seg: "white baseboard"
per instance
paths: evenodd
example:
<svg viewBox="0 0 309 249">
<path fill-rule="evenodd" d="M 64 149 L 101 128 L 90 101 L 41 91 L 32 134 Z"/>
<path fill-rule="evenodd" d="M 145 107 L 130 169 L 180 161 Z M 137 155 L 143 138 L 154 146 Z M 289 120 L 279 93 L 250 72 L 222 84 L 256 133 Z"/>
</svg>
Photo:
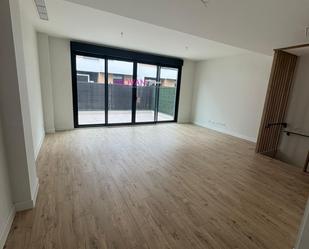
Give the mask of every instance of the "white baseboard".
<svg viewBox="0 0 309 249">
<path fill-rule="evenodd" d="M 16 212 L 27 210 L 34 208 L 34 204 L 33 200 L 27 200 L 27 201 L 15 203 L 15 208 Z"/>
<path fill-rule="evenodd" d="M 45 133 L 48 134 L 57 132 L 54 130 L 56 129 L 45 129 Z"/>
<path fill-rule="evenodd" d="M 178 124 L 191 124 L 191 122 L 186 120 L 180 120 L 182 121 L 177 121 Z"/>
<path fill-rule="evenodd" d="M 2 231 L 0 231 L 0 248 L 2 249 L 4 246 L 10 231 L 15 215 L 15 208 L 16 207 L 12 206 L 10 213 L 4 226 Z"/>
<path fill-rule="evenodd" d="M 34 208 L 35 206 L 38 193 L 39 188 L 39 184 L 38 179 L 35 184 L 35 190 L 33 194 L 32 193 L 32 198 L 33 199 L 22 202 L 15 203 L 15 208 L 16 212 L 22 211 Z"/>
<path fill-rule="evenodd" d="M 43 133 L 42 133 L 39 143 L 35 149 L 35 153 L 34 151 L 35 157 L 35 161 L 37 158 L 41 148 L 44 141 L 45 136 L 45 132 Z"/>
<path fill-rule="evenodd" d="M 257 138 L 251 137 L 234 132 L 230 131 L 226 129 L 222 129 L 215 127 L 203 124 L 201 124 L 196 122 L 193 124 L 203 127 L 213 130 L 214 130 L 221 133 L 233 136 L 239 138 L 256 143 L 257 142 Z"/>
<path fill-rule="evenodd" d="M 34 188 L 35 190 L 33 194 L 32 193 L 32 197 L 33 207 L 35 207 L 36 202 L 39 189 L 39 181 L 37 177 L 36 179 L 36 183 L 35 181 Z"/>
</svg>

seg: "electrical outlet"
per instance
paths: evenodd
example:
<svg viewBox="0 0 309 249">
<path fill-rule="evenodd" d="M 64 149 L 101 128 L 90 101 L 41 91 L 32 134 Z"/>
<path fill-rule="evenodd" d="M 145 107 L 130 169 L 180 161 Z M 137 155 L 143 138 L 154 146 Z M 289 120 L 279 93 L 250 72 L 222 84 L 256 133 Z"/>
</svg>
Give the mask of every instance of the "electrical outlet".
<svg viewBox="0 0 309 249">
<path fill-rule="evenodd" d="M 220 127 L 218 126 L 225 127 L 226 127 L 226 124 L 221 122 L 219 122 L 212 120 L 208 120 L 208 122 L 215 126 Z"/>
</svg>

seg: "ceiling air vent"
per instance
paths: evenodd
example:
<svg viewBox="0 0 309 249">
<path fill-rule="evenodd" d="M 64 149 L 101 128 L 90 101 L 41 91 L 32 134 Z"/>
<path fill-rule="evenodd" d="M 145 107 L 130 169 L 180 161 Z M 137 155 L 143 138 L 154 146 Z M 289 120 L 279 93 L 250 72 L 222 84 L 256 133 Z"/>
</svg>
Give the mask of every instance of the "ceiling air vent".
<svg viewBox="0 0 309 249">
<path fill-rule="evenodd" d="M 46 7 L 45 0 L 34 0 L 34 1 L 36 5 L 37 9 L 40 19 L 45 20 L 47 21 L 48 19 L 47 9 Z"/>
</svg>

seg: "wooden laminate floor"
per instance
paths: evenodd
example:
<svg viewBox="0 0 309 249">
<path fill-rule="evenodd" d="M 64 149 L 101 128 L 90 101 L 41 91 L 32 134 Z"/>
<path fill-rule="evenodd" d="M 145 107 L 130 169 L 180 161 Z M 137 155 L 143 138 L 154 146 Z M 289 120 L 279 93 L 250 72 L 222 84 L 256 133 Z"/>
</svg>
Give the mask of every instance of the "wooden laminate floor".
<svg viewBox="0 0 309 249">
<path fill-rule="evenodd" d="M 254 154 L 254 144 L 192 125 L 166 124 L 162 125 L 108 128 L 83 129 L 47 135 L 37 162 L 40 185 L 36 209 L 17 214 L 7 241 L 6 249 L 77 249 L 81 248 L 98 249 L 110 248 L 125 249 L 156 248 L 199 249 L 289 249 L 293 247 L 309 191 L 309 178 L 300 169 Z"/>
</svg>

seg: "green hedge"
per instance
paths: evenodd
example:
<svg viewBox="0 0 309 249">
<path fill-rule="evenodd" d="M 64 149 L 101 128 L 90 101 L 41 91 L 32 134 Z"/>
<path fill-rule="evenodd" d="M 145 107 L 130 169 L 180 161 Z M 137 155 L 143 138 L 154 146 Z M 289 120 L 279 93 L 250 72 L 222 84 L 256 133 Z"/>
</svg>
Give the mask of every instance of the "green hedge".
<svg viewBox="0 0 309 249">
<path fill-rule="evenodd" d="M 167 114 L 172 116 L 174 115 L 175 107 L 176 89 L 177 88 L 167 87 L 160 87 L 159 98 L 159 112 Z"/>
</svg>

